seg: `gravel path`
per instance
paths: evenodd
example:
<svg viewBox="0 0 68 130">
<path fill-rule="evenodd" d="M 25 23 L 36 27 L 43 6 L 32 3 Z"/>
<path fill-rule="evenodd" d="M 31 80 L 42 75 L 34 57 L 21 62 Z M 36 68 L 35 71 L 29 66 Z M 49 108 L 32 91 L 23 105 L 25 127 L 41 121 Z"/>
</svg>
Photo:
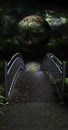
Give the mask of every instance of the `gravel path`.
<svg viewBox="0 0 68 130">
<path fill-rule="evenodd" d="M 16 80 L 16 82 L 13 90 L 10 96 L 10 104 L 9 104 L 6 112 L 2 119 L 1 118 L 0 125 L 0 130 L 55 130 L 68 130 L 68 110 L 67 106 L 63 105 L 60 104 L 56 99 L 56 97 L 54 97 L 53 89 L 49 81 L 49 79 L 46 73 L 41 71 L 36 71 L 38 72 L 20 72 Z"/>
</svg>

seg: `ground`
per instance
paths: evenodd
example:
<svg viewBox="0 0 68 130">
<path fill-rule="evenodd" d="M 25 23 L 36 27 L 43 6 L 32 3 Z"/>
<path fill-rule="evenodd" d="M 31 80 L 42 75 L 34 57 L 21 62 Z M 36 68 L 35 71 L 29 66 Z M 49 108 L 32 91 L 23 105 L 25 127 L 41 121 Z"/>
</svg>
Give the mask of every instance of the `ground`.
<svg viewBox="0 0 68 130">
<path fill-rule="evenodd" d="M 46 130 L 51 130 L 55 129 L 56 130 L 68 130 L 68 107 L 64 104 L 62 105 L 57 99 L 59 98 L 54 95 L 53 88 L 49 80 L 49 79 L 48 75 L 44 72 L 40 71 L 35 71 L 37 72 L 20 72 L 16 80 L 16 82 L 13 90 L 12 91 L 10 98 L 10 101 L 8 105 L 7 106 L 5 114 L 0 120 L 0 130 Z M 17 93 L 15 93 L 14 89 L 18 90 L 17 91 Z"/>
</svg>

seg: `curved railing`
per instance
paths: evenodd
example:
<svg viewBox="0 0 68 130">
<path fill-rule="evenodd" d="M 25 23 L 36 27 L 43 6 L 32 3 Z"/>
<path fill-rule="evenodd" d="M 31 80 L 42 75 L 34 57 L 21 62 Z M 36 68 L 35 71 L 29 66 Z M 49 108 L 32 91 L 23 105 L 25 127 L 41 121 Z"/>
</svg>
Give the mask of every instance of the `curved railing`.
<svg viewBox="0 0 68 130">
<path fill-rule="evenodd" d="M 54 54 L 50 53 L 48 53 L 45 57 L 42 64 L 42 70 L 46 70 L 53 85 L 56 86 L 59 96 L 63 101 L 64 91 L 64 85 L 65 71 L 65 62 L 61 62 Z"/>
<path fill-rule="evenodd" d="M 5 95 L 6 97 L 10 95 L 11 89 L 14 83 L 16 77 L 19 71 L 22 70 L 24 71 L 25 70 L 25 66 L 21 55 L 20 53 L 15 53 L 17 54 L 14 54 L 10 61 L 7 63 L 6 61 L 5 66 Z"/>
</svg>

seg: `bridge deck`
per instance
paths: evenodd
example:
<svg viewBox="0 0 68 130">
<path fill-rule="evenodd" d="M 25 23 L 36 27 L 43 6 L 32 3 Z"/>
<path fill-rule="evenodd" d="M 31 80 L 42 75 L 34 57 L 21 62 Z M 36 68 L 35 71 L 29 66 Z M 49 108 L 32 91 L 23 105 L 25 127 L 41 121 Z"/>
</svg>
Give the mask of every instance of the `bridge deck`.
<svg viewBox="0 0 68 130">
<path fill-rule="evenodd" d="M 10 96 L 10 103 L 8 108 L 5 114 L 3 119 L 0 122 L 0 129 L 3 130 L 38 130 L 54 130 L 52 129 L 59 130 L 68 130 L 68 109 L 63 105 L 58 104 L 58 101 L 57 103 L 53 94 L 53 90 L 51 84 L 50 85 L 49 79 L 46 73 L 41 71 L 37 71 L 39 72 L 30 73 L 32 72 L 21 72 L 19 73 L 15 83 L 14 87 Z"/>
<path fill-rule="evenodd" d="M 53 90 L 51 85 L 49 81 L 49 79 L 46 73 L 41 71 L 38 71 L 33 73 L 31 72 L 20 72 L 17 78 L 17 82 L 16 80 L 15 86 L 12 91 L 11 93 L 10 100 L 12 100 L 14 102 L 44 102 L 51 101 L 55 98 L 51 95 L 53 95 L 53 91 L 51 90 Z"/>
</svg>

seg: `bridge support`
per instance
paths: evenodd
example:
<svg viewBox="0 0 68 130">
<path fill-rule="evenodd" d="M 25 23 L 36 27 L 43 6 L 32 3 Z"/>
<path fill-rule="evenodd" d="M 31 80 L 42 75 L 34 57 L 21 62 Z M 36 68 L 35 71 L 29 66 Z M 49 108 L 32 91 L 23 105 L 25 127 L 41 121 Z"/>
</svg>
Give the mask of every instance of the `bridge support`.
<svg viewBox="0 0 68 130">
<path fill-rule="evenodd" d="M 5 97 L 7 97 L 8 88 L 7 85 L 7 62 L 5 62 Z"/>
</svg>

